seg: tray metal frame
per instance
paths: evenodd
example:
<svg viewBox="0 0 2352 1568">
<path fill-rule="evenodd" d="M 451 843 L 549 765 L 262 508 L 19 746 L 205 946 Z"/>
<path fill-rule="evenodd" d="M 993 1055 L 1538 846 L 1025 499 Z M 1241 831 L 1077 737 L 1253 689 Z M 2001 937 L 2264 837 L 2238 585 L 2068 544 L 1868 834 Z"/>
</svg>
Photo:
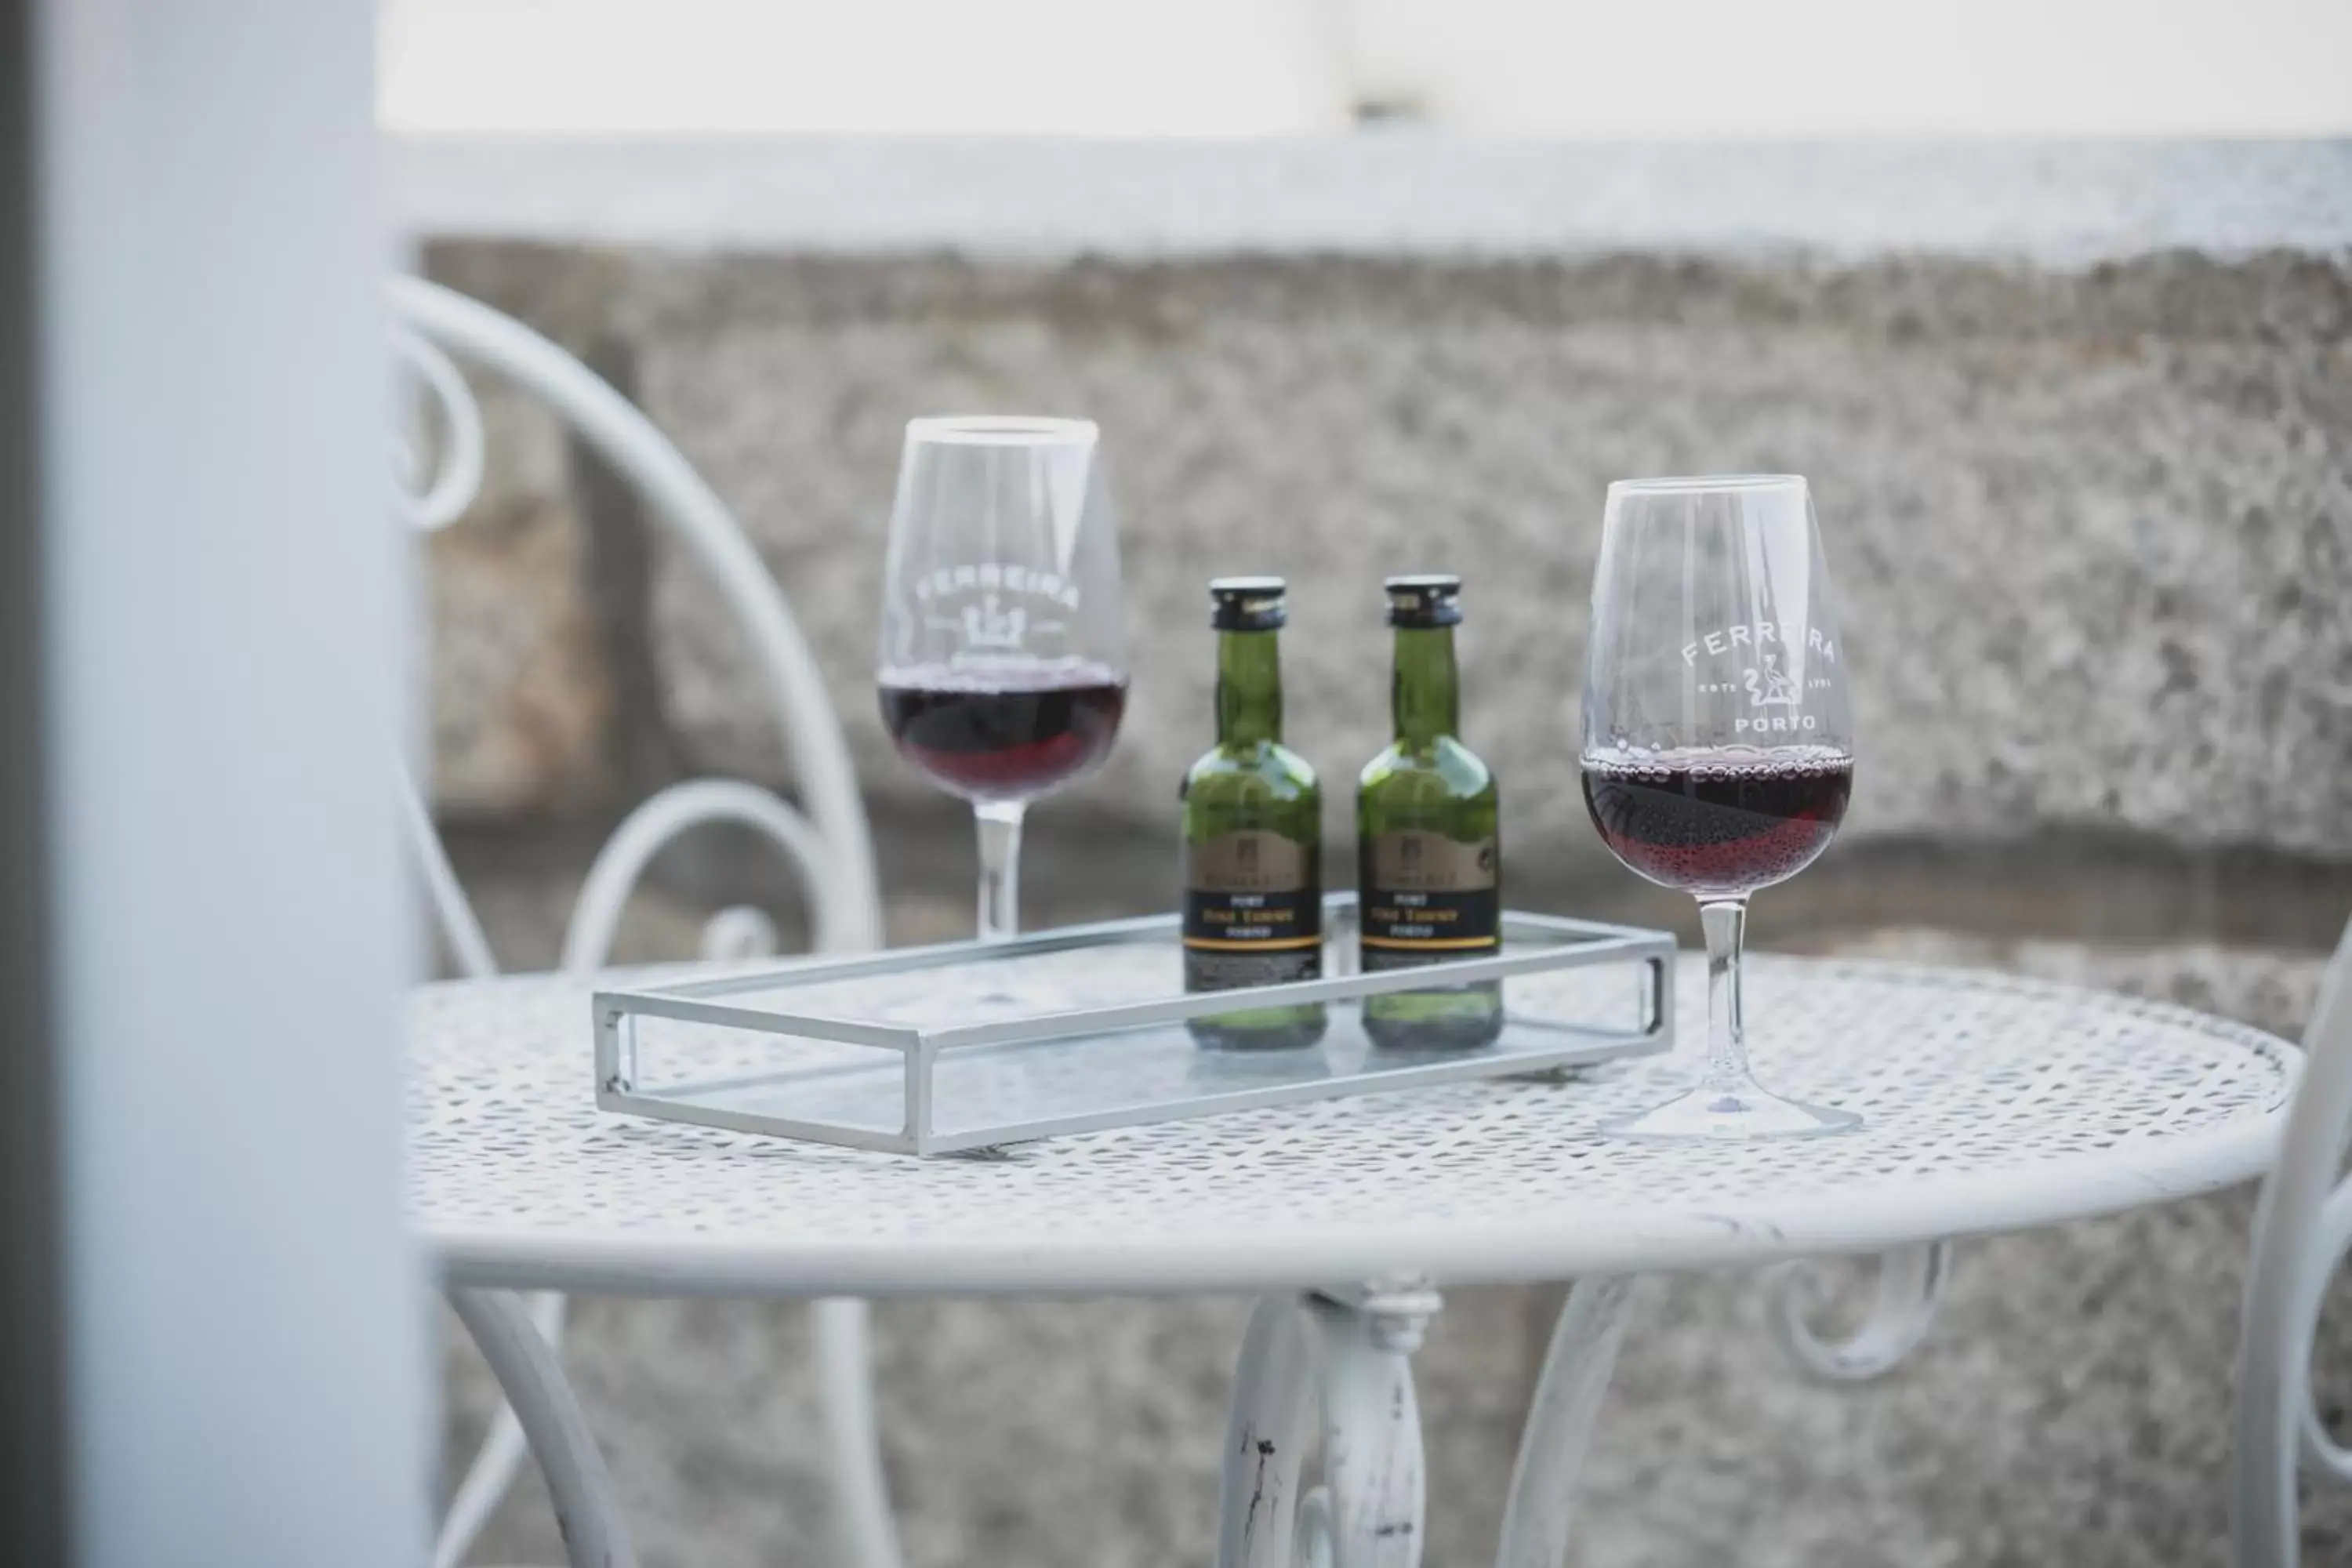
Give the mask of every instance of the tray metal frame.
<svg viewBox="0 0 2352 1568">
<path fill-rule="evenodd" d="M 967 942 L 893 950 L 847 960 L 803 959 L 727 975 L 593 994 L 595 1097 L 602 1110 L 730 1130 L 922 1156 L 971 1152 L 1049 1136 L 1180 1120 L 1206 1114 L 1500 1076 L 1521 1076 L 1665 1052 L 1674 1041 L 1673 935 L 1652 930 L 1507 910 L 1502 954 L 1376 973 L 1352 973 L 1310 981 L 1200 994 L 949 1027 L 889 1025 L 730 1004 L 743 993 L 1080 949 L 1173 940 L 1179 917 L 1167 914 L 1047 930 L 996 942 Z M 1543 1022 L 1559 1044 L 1496 1056 L 1482 1051 L 1331 1074 L 1309 1080 L 1234 1088 L 1152 1102 L 942 1131 L 933 1126 L 933 1068 L 947 1051 L 1028 1046 L 1285 1004 L 1356 1001 L 1367 996 L 1602 964 L 1646 963 L 1638 1026 L 1623 1030 Z M 698 1098 L 750 1083 L 843 1072 L 838 1065 L 647 1087 L 637 1083 L 634 1019 L 643 1016 L 900 1052 L 904 1062 L 904 1124 L 897 1131 L 745 1111 Z M 1354 894 L 1328 895 L 1324 916 L 1334 950 L 1353 956 L 1347 936 L 1356 926 Z M 1511 933 L 1538 940 L 1510 951 Z"/>
</svg>

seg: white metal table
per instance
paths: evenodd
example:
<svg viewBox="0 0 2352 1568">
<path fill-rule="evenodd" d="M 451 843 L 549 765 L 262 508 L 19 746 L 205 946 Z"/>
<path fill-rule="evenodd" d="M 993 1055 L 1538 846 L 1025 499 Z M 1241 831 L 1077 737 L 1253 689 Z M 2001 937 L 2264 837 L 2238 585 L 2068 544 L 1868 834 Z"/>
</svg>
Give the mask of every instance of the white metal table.
<svg viewBox="0 0 2352 1568">
<path fill-rule="evenodd" d="M 1794 1353 L 1828 1375 L 1864 1377 L 1892 1364 L 1926 1331 L 1952 1238 L 2108 1214 L 2217 1189 L 2259 1174 L 2271 1156 L 2302 1058 L 2294 1047 L 2258 1031 L 2176 1007 L 1986 973 L 1759 956 L 1750 963 L 1747 1005 L 1757 1058 L 1776 1089 L 1864 1113 L 1853 1136 L 1738 1148 L 1665 1148 L 1600 1141 L 1596 1124 L 1662 1099 L 1687 1079 L 1695 1050 L 1609 1068 L 1585 1082 L 1495 1080 L 1042 1141 L 976 1156 L 919 1160 L 601 1114 L 592 1104 L 589 982 L 555 975 L 428 986 L 414 1001 L 410 1179 L 413 1220 L 531 1436 L 577 1563 L 629 1562 L 605 1474 L 551 1356 L 516 1313 L 509 1289 L 786 1296 L 1262 1292 L 1243 1348 L 1224 1460 L 1220 1563 L 1412 1567 L 1420 1557 L 1423 1478 L 1409 1357 L 1445 1285 L 1572 1279 L 1523 1437 L 1500 1549 L 1505 1568 L 1559 1568 L 1575 1484 L 1640 1273 L 1783 1263 L 1837 1253 L 1881 1254 L 1876 1309 L 1853 1339 L 1824 1344 L 1804 1324 L 1802 1276 L 1783 1272 L 1782 1334 Z M 1323 1437 L 1319 1485 L 1300 1472 L 1318 1404 Z M 1700 1016 L 1699 964 L 1684 963 L 1681 1016 Z"/>
</svg>

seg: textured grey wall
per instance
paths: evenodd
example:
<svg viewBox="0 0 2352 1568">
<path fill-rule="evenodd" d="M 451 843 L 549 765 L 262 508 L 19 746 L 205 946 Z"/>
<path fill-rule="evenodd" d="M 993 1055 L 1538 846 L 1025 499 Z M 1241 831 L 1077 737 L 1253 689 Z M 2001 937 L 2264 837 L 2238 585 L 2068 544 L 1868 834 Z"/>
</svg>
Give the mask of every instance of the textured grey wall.
<svg viewBox="0 0 2352 1568">
<path fill-rule="evenodd" d="M 1862 763 L 1849 836 L 2002 837 L 2052 827 L 2136 828 L 2180 844 L 2248 843 L 2342 858 L 2352 847 L 2352 271 L 2308 258 L 2155 257 L 2071 273 L 1969 260 L 1908 258 L 1851 266 L 1639 257 L 1532 264 L 1276 259 L 992 267 L 951 260 L 700 259 L 446 245 L 432 253 L 438 276 L 581 339 L 614 334 L 633 347 L 644 404 L 737 509 L 803 617 L 876 798 L 914 798 L 927 787 L 887 755 L 869 692 L 881 534 L 904 418 L 941 408 L 1086 411 L 1104 423 L 1122 504 L 1135 676 L 1128 725 L 1111 763 L 1077 795 L 1101 809 L 1157 816 L 1207 733 L 1210 654 L 1201 584 L 1220 571 L 1276 570 L 1297 585 L 1287 651 L 1292 735 L 1330 774 L 1344 778 L 1384 739 L 1386 676 L 1376 584 L 1388 570 L 1454 568 L 1467 578 L 1466 731 L 1497 765 L 1517 856 L 1597 857 L 1570 784 L 1581 638 L 1601 490 L 1613 476 L 1790 468 L 1814 479 L 1856 683 Z M 656 619 L 671 716 L 702 766 L 774 777 L 779 755 L 740 650 L 701 584 L 664 574 Z M 543 777 L 514 804 L 574 793 Z M 487 640 L 453 619 L 447 647 Z M 452 757 L 453 800 L 470 798 Z"/>
</svg>

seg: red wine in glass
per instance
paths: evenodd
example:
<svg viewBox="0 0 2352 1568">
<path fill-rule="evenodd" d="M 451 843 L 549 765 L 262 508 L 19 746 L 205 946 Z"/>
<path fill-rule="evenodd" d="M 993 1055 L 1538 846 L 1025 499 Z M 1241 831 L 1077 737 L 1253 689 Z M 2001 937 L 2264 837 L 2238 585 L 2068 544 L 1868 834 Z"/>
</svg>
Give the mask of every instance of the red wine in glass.
<svg viewBox="0 0 2352 1568">
<path fill-rule="evenodd" d="M 1757 753 L 1671 753 L 1621 760 L 1586 759 L 1581 784 L 1591 818 L 1613 854 L 1626 866 L 1652 881 L 1703 897 L 1735 897 L 1789 879 L 1810 865 L 1832 839 L 1847 808 L 1853 773 L 1850 754 L 1810 746 Z"/>
<path fill-rule="evenodd" d="M 900 752 L 944 788 L 973 801 L 1026 800 L 1048 792 L 1087 770 L 1108 751 L 1123 713 L 1128 680 L 1115 669 L 1087 661 L 1057 660 L 1050 663 L 1013 661 L 885 670 L 879 679 L 880 706 L 886 727 Z"/>
</svg>

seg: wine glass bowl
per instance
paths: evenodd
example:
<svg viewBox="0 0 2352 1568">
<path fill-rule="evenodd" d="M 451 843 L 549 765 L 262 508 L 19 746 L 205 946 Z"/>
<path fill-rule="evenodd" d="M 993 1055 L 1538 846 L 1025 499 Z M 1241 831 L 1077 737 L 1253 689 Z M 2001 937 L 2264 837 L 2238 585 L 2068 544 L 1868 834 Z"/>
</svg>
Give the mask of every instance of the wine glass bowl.
<svg viewBox="0 0 2352 1568">
<path fill-rule="evenodd" d="M 973 805 L 981 847 L 979 931 L 983 939 L 1009 937 L 1016 931 L 1019 834 L 1026 804 L 1082 776 L 1108 752 L 1123 714 L 1128 686 L 1117 532 L 1095 423 L 1081 419 L 981 416 L 916 418 L 907 428 L 890 525 L 877 679 L 881 718 L 896 748 L 933 783 Z"/>
<path fill-rule="evenodd" d="M 1071 665 L 981 662 L 884 672 L 877 684 L 886 727 L 900 754 L 942 788 L 972 802 L 1029 800 L 1051 792 L 1089 771 L 1109 751 L 1125 708 L 1126 679 L 1114 670 L 1085 661 Z"/>
<path fill-rule="evenodd" d="M 1852 757 L 1832 748 L 1796 746 L 1768 751 L 1738 747 L 1585 757 L 1581 782 L 1589 814 L 1610 850 L 1624 865 L 1653 882 L 1705 899 L 1742 897 L 1796 875 L 1825 851 L 1846 811 L 1853 776 Z"/>
<path fill-rule="evenodd" d="M 1759 1087 L 1748 1064 L 1739 978 L 1748 897 L 1803 870 L 1829 846 L 1848 808 L 1854 764 L 1844 662 L 1809 489 L 1801 476 L 1762 475 L 1618 482 L 1609 489 L 1587 652 L 1580 762 L 1583 798 L 1601 840 L 1630 870 L 1697 899 L 1707 947 L 1709 1012 L 1706 1066 L 1699 1086 L 1677 1100 L 1603 1129 L 1613 1135 L 1653 1141 L 1749 1141 L 1844 1131 L 1860 1124 L 1852 1113 L 1782 1099 Z"/>
</svg>

